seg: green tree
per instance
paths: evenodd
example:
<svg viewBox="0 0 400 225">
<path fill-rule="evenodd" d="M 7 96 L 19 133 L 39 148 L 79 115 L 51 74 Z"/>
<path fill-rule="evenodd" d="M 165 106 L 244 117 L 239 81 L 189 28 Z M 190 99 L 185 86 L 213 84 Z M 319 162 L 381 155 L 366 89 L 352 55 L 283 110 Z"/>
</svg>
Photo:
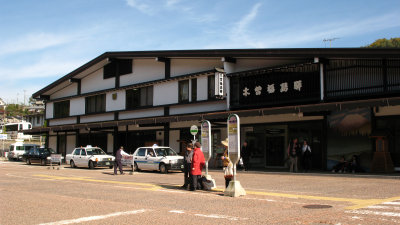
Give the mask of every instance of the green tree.
<svg viewBox="0 0 400 225">
<path fill-rule="evenodd" d="M 393 38 L 389 39 L 383 38 L 381 39 L 377 39 L 376 41 L 369 45 L 368 45 L 364 47 L 371 48 L 400 48 L 400 38 Z"/>
</svg>

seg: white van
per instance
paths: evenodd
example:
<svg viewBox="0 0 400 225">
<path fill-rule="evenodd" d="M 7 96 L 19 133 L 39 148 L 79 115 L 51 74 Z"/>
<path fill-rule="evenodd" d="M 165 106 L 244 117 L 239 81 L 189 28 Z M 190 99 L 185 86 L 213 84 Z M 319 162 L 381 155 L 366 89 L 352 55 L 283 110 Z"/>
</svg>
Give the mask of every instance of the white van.
<svg viewBox="0 0 400 225">
<path fill-rule="evenodd" d="M 22 142 L 17 142 L 10 145 L 8 155 L 8 160 L 21 160 L 24 153 L 28 151 L 33 148 L 39 148 L 39 145 L 35 144 L 25 144 Z"/>
</svg>

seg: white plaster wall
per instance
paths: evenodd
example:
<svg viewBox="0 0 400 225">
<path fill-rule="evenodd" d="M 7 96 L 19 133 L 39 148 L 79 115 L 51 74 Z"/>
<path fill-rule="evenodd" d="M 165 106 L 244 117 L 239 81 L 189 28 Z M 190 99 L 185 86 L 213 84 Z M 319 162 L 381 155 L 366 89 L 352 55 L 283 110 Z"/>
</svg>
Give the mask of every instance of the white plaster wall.
<svg viewBox="0 0 400 225">
<path fill-rule="evenodd" d="M 71 116 L 76 115 L 84 115 L 85 113 L 85 98 L 83 97 L 79 97 L 81 98 L 74 98 L 70 100 L 70 114 Z"/>
<path fill-rule="evenodd" d="M 296 114 L 280 114 L 278 115 L 268 115 L 264 116 L 248 117 L 241 117 L 240 120 L 241 124 L 245 124 L 264 123 L 283 122 L 301 121 L 318 120 L 323 120 L 323 116 L 314 116 L 300 117 Z"/>
<path fill-rule="evenodd" d="M 223 101 L 219 102 L 207 103 L 195 104 L 179 106 L 171 106 L 170 109 L 170 115 L 184 114 L 189 113 L 203 112 L 218 111 L 226 110 L 227 108 L 227 106 L 225 101 Z"/>
<path fill-rule="evenodd" d="M 133 67 L 132 72 L 132 74 L 130 74 L 124 75 L 120 77 L 120 86 L 125 86 L 140 83 L 156 80 L 163 79 L 165 78 L 165 64 L 161 62 L 157 62 L 154 58 L 152 59 L 134 59 L 132 63 Z"/>
<path fill-rule="evenodd" d="M 75 124 L 77 122 L 76 117 L 71 117 L 69 118 L 55 119 L 49 120 L 49 125 L 52 126 L 60 125 Z"/>
<path fill-rule="evenodd" d="M 112 154 L 113 152 L 113 135 L 109 133 L 108 135 L 107 133 L 107 149 L 105 149 L 106 152 Z"/>
<path fill-rule="evenodd" d="M 45 117 L 46 119 L 50 119 L 54 117 L 53 115 L 54 107 L 54 103 L 52 102 L 48 102 L 50 103 L 46 103 L 46 110 L 45 114 L 46 113 Z"/>
<path fill-rule="evenodd" d="M 400 115 L 400 106 L 390 106 L 386 107 L 379 107 L 379 112 L 375 113 L 376 116 L 387 116 Z"/>
<path fill-rule="evenodd" d="M 247 59 L 239 58 L 241 59 L 237 59 L 237 61 L 235 65 L 230 65 L 227 69 L 231 71 L 229 72 L 236 72 L 249 70 L 267 67 L 277 66 L 282 65 L 293 64 L 298 63 L 303 61 L 295 60 L 279 60 L 263 59 L 245 58 Z"/>
<path fill-rule="evenodd" d="M 53 149 L 53 150 L 57 151 L 57 136 L 49 136 L 49 140 L 48 147 Z"/>
<path fill-rule="evenodd" d="M 179 152 L 180 148 L 179 150 L 179 142 L 176 141 L 180 139 L 180 131 L 178 130 L 171 130 L 169 136 L 169 147 L 170 147 L 176 151 L 177 152 Z"/>
<path fill-rule="evenodd" d="M 173 104 L 178 103 L 178 81 L 170 81 L 172 82 L 163 83 L 154 85 L 153 90 L 153 104 L 154 106 L 168 104 Z"/>
<path fill-rule="evenodd" d="M 81 94 L 85 93 L 103 90 L 113 88 L 115 87 L 115 78 L 103 79 L 103 69 L 99 69 L 101 70 L 98 70 L 92 74 L 86 77 L 81 80 Z"/>
<path fill-rule="evenodd" d="M 164 114 L 164 108 L 152 108 L 153 109 L 134 110 L 136 111 L 120 112 L 119 114 L 119 118 L 120 120 L 136 118 L 153 117 L 159 116 L 163 116 Z"/>
<path fill-rule="evenodd" d="M 54 93 L 50 96 L 50 99 L 53 99 L 65 97 L 72 96 L 77 94 L 77 83 L 72 83 L 70 84 L 64 88 Z"/>
<path fill-rule="evenodd" d="M 121 110 L 125 109 L 125 102 L 126 97 L 125 90 L 121 90 L 117 91 L 111 92 L 106 93 L 106 111 L 110 111 Z M 117 94 L 117 99 L 113 100 L 112 97 L 113 94 Z"/>
<path fill-rule="evenodd" d="M 207 76 L 197 77 L 197 101 L 207 100 L 208 98 L 208 78 Z"/>
<path fill-rule="evenodd" d="M 107 121 L 114 120 L 114 115 L 113 113 L 109 113 L 107 114 L 103 114 L 87 116 L 82 116 L 80 120 L 81 123 L 88 123 L 92 122 Z"/>
<path fill-rule="evenodd" d="M 76 146 L 76 135 L 67 135 L 67 141 L 66 139 L 67 145 L 66 150 L 66 154 L 68 154 L 72 153 L 73 150 Z"/>
<path fill-rule="evenodd" d="M 223 68 L 223 63 L 220 58 L 210 59 L 204 59 L 198 58 L 196 59 L 172 59 L 171 62 L 171 77 L 188 74 L 198 72 L 214 69 L 216 67 Z"/>
</svg>

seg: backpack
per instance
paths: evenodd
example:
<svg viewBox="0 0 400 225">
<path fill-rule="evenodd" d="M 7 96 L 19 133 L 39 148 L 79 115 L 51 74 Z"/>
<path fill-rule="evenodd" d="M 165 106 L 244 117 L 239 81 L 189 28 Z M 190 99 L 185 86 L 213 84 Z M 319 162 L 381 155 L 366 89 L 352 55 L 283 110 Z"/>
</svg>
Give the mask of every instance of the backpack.
<svg viewBox="0 0 400 225">
<path fill-rule="evenodd" d="M 213 185 L 212 181 L 205 179 L 207 178 L 203 176 L 202 178 L 201 176 L 201 182 L 200 182 L 202 186 L 203 191 L 204 190 L 208 190 L 207 191 L 211 190 L 211 189 Z"/>
</svg>

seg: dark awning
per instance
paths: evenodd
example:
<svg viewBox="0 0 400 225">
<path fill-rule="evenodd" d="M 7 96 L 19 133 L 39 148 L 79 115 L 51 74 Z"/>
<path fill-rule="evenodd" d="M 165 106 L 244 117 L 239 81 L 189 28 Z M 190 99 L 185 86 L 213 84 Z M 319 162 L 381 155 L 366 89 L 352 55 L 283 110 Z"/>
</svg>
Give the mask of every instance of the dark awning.
<svg viewBox="0 0 400 225">
<path fill-rule="evenodd" d="M 64 125 L 41 128 L 34 128 L 30 130 L 24 130 L 24 133 L 29 134 L 36 134 L 47 133 L 50 131 L 70 131 L 87 128 L 102 129 L 108 129 L 114 127 L 132 125 L 148 125 L 161 126 L 169 122 L 196 121 L 209 120 L 211 121 L 216 120 L 227 119 L 230 114 L 237 114 L 241 117 L 246 117 L 281 114 L 298 113 L 303 113 L 303 116 L 323 115 L 331 112 L 332 111 L 339 111 L 343 109 L 351 109 L 367 107 L 379 107 L 400 105 L 400 97 L 395 97 L 391 98 L 386 98 L 362 100 L 342 102 L 321 103 L 304 105 L 277 107 L 254 109 L 238 110 L 224 111 L 205 113 L 178 115 L 164 116 L 160 117 L 142 118 L 118 121 L 110 121 L 70 125 Z"/>
</svg>

